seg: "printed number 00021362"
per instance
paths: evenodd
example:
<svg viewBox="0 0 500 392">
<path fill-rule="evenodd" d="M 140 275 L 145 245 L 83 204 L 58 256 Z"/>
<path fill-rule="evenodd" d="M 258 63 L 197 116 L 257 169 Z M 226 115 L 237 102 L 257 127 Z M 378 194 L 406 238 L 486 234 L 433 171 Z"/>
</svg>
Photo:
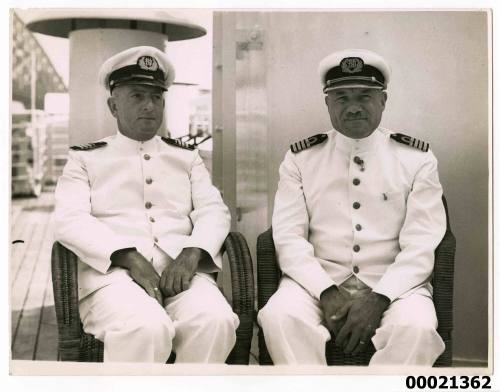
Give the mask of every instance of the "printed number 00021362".
<svg viewBox="0 0 500 392">
<path fill-rule="evenodd" d="M 480 389 L 491 389 L 491 378 L 487 376 L 418 376 L 406 376 L 406 387 L 409 389 Z"/>
</svg>

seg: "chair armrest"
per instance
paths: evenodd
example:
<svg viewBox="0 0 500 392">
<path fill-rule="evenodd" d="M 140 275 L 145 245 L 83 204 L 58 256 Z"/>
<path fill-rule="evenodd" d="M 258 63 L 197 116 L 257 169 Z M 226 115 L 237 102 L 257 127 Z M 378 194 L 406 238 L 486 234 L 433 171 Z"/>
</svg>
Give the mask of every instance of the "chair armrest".
<svg viewBox="0 0 500 392">
<path fill-rule="evenodd" d="M 239 315 L 244 315 L 248 314 L 253 315 L 254 309 L 254 283 L 252 262 L 250 252 L 246 241 L 242 234 L 238 232 L 230 232 L 226 238 L 224 245 L 224 249 L 228 257 L 231 274 L 231 278 L 233 305 L 233 311 Z"/>
<path fill-rule="evenodd" d="M 259 289 L 258 292 L 258 310 L 262 309 L 272 295 L 277 289 L 282 274 L 277 261 L 275 247 L 272 235 L 272 226 L 269 229 L 259 235 L 257 239 L 257 280 Z"/>
<path fill-rule="evenodd" d="M 454 262 L 456 247 L 456 240 L 450 228 L 449 216 L 446 201 L 443 196 L 443 205 L 444 203 L 447 219 L 447 227 L 446 232 L 441 242 L 435 251 L 435 262 L 432 280 L 432 284 L 434 289 L 433 298 L 436 310 L 438 321 L 438 332 L 451 332 L 453 325 L 453 296 L 454 274 Z"/>
<path fill-rule="evenodd" d="M 239 316 L 240 324 L 236 332 L 237 340 L 234 348 L 228 358 L 227 363 L 236 364 L 248 364 L 253 330 L 255 290 L 254 286 L 253 267 L 250 252 L 246 241 L 243 235 L 237 232 L 230 232 L 224 243 L 224 249 L 228 257 L 231 275 L 232 297 L 232 305 L 233 311 Z"/>
<path fill-rule="evenodd" d="M 432 282 L 434 290 L 433 297 L 438 318 L 438 330 L 451 330 L 453 326 L 452 322 L 453 306 L 454 267 L 454 261 L 456 246 L 456 240 L 454 236 L 451 232 L 446 232 L 445 236 L 435 252 L 435 264 Z"/>
<path fill-rule="evenodd" d="M 72 252 L 59 243 L 55 242 L 52 249 L 51 265 L 52 269 L 52 278 L 56 316 L 58 325 L 59 339 L 59 354 L 64 361 L 79 361 L 79 348 L 82 331 L 78 305 L 77 256 Z"/>
<path fill-rule="evenodd" d="M 277 289 L 281 275 L 281 271 L 278 264 L 276 254 L 272 233 L 272 226 L 269 229 L 259 235 L 257 239 L 257 270 L 258 292 L 258 310 L 262 309 L 267 303 L 269 299 Z M 259 350 L 259 365 L 274 365 L 267 348 L 262 328 L 259 326 L 258 340 Z"/>
</svg>

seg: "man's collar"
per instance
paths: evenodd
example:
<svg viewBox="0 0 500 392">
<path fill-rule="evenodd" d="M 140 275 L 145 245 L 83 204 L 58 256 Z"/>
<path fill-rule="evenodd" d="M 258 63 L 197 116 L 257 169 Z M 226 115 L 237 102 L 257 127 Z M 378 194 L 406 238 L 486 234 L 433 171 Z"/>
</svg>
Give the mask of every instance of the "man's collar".
<svg viewBox="0 0 500 392">
<path fill-rule="evenodd" d="M 151 151 L 156 144 L 156 136 L 148 140 L 144 141 L 138 141 L 130 138 L 124 135 L 119 131 L 117 131 L 116 136 L 116 142 L 121 150 L 137 152 L 147 151 Z"/>
<path fill-rule="evenodd" d="M 356 139 L 350 138 L 335 130 L 332 132 L 335 136 L 336 144 L 337 148 L 343 151 L 354 153 L 361 153 L 373 150 L 377 146 L 382 135 L 378 128 L 372 133 L 372 134 L 364 138 L 360 139 Z"/>
</svg>

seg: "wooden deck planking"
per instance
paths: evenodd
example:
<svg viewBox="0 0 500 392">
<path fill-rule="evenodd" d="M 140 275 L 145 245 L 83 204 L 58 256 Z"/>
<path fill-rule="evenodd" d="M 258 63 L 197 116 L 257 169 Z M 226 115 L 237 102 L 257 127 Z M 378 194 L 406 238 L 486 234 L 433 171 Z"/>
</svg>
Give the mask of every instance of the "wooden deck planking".
<svg viewBox="0 0 500 392">
<path fill-rule="evenodd" d="M 39 333 L 35 355 L 35 360 L 48 360 L 57 361 L 57 344 L 58 338 L 57 323 L 54 305 L 54 301 L 52 285 L 52 281 L 49 275 L 46 287 L 40 324 Z"/>
<path fill-rule="evenodd" d="M 22 254 L 22 259 L 18 263 L 18 267 L 15 273 L 12 277 L 11 286 L 11 299 L 12 321 L 12 331 L 14 339 L 18 327 L 19 319 L 22 313 L 27 294 L 36 263 L 36 259 L 40 245 L 41 237 L 43 236 L 43 232 L 38 226 L 40 225 L 35 221 L 32 222 L 33 231 L 28 242 L 24 242 L 24 251 Z"/>
<path fill-rule="evenodd" d="M 16 223 L 11 232 L 11 237 L 10 268 L 10 281 L 11 285 L 15 280 L 21 264 L 24 259 L 24 255 L 27 248 L 27 244 L 32 237 L 34 228 L 32 219 L 29 214 L 21 213 L 21 216 L 16 221 Z M 11 244 L 14 240 L 19 240 L 24 241 Z"/>
<path fill-rule="evenodd" d="M 36 209 L 37 205 L 30 200 L 27 200 L 21 215 L 12 229 L 12 240 L 19 239 L 25 242 L 21 243 L 12 244 L 11 258 L 10 262 L 11 266 L 11 272 L 10 279 L 13 297 L 19 292 L 14 291 L 14 287 L 19 281 L 19 274 L 22 272 L 26 273 L 26 268 L 23 266 L 25 262 L 32 263 L 36 263 L 36 257 L 43 240 L 44 231 L 50 219 L 50 212 L 46 211 L 40 211 Z M 43 205 L 39 207 L 45 208 Z"/>
<path fill-rule="evenodd" d="M 53 195 L 49 194 L 44 194 L 39 199 L 31 198 L 15 199 L 12 204 L 11 214 L 11 246 L 10 269 L 10 280 L 11 284 L 15 281 L 19 268 L 25 258 L 24 257 L 27 248 L 27 244 L 31 241 L 35 227 L 32 225 L 40 221 L 45 222 L 50 218 L 50 211 L 45 210 L 48 208 L 52 209 L 53 203 Z M 16 240 L 21 240 L 25 242 L 12 244 Z M 40 208 L 43 210 L 36 210 Z"/>
<path fill-rule="evenodd" d="M 53 237 L 52 229 L 49 222 L 40 253 L 40 262 L 44 265 L 46 274 L 45 281 L 40 289 L 41 297 L 41 312 L 39 321 L 38 332 L 33 359 L 57 360 L 57 324 L 55 316 L 51 275 L 51 252 Z M 49 355 L 49 359 L 44 357 Z"/>
<path fill-rule="evenodd" d="M 52 234 L 48 229 L 49 225 L 52 194 L 38 199 L 22 199 L 14 201 L 15 207 L 22 206 L 22 211 L 13 223 L 12 232 L 12 239 L 22 239 L 26 242 L 13 245 L 13 250 L 11 254 L 11 294 L 12 316 L 12 359 L 35 359 L 36 349 L 39 341 L 40 329 L 45 314 L 46 324 L 50 326 L 50 308 L 44 312 L 43 308 L 47 293 L 48 282 L 50 282 L 50 249 L 52 241 Z M 44 332 L 45 337 L 53 334 Z M 57 338 L 51 343 L 56 346 Z M 55 336 L 57 333 L 57 326 L 55 325 Z"/>
<path fill-rule="evenodd" d="M 14 358 L 21 359 L 34 359 L 34 355 L 38 333 L 42 308 L 46 285 L 46 281 L 49 271 L 49 265 L 44 259 L 42 251 L 45 247 L 41 246 L 45 237 L 36 235 L 33 241 L 35 245 L 33 251 L 27 251 L 26 256 L 34 259 L 34 263 L 26 259 L 23 264 L 27 267 L 21 269 L 19 281 L 24 282 L 16 288 L 20 291 L 19 302 L 23 300 L 21 312 L 17 313 L 18 317 L 17 324 L 14 334 L 12 353 Z M 47 224 L 41 223 L 37 231 L 45 234 Z M 21 293 L 25 293 L 23 299 Z"/>
<path fill-rule="evenodd" d="M 11 207 L 10 208 L 10 227 L 12 228 L 16 227 L 16 224 L 18 220 L 22 215 L 22 213 L 23 207 L 20 205 L 12 203 Z"/>
<path fill-rule="evenodd" d="M 50 274 L 50 248 L 46 247 L 46 242 L 44 237 L 38 255 L 37 260 L 25 301 L 22 314 L 16 334 L 16 343 L 12 353 L 21 359 L 35 359 L 36 346 L 38 342 L 39 330 L 43 308 L 43 302 L 47 285 L 47 280 Z M 45 230 L 45 238 L 48 231 Z"/>
</svg>

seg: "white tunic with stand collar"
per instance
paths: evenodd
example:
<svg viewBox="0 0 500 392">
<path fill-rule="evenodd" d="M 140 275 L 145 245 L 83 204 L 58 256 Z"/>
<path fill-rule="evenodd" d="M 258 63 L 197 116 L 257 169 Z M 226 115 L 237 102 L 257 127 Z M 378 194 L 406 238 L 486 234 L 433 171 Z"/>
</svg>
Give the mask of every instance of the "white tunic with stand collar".
<svg viewBox="0 0 500 392">
<path fill-rule="evenodd" d="M 357 140 L 348 138 L 334 130 L 327 132 L 327 141 L 294 154 L 289 150 L 280 168 L 280 179 L 273 212 L 273 235 L 281 269 L 318 299 L 322 291 L 333 284 L 339 285 L 354 274 L 375 291 L 388 297 L 391 301 L 416 290 L 431 293 L 430 279 L 434 264 L 434 251 L 444 235 L 446 228 L 446 217 L 442 200 L 442 188 L 439 182 L 436 159 L 431 151 L 425 152 L 390 139 L 390 132 L 380 128 L 366 138 Z"/>
<path fill-rule="evenodd" d="M 144 142 L 132 140 L 119 133 L 101 140 L 107 144 L 94 149 L 69 152 L 68 161 L 57 184 L 54 218 L 55 239 L 70 249 L 80 258 L 79 269 L 79 295 L 81 299 L 95 290 L 116 280 L 130 279 L 126 270 L 111 266 L 110 256 L 115 250 L 134 246 L 148 260 L 152 258 L 154 246 L 158 246 L 174 260 L 185 247 L 197 247 L 203 249 L 212 257 L 213 262 L 199 267 L 201 272 L 214 272 L 221 268 L 220 249 L 229 231 L 230 215 L 217 189 L 212 185 L 210 177 L 197 151 L 185 149 L 167 144 L 158 136 Z"/>
</svg>

